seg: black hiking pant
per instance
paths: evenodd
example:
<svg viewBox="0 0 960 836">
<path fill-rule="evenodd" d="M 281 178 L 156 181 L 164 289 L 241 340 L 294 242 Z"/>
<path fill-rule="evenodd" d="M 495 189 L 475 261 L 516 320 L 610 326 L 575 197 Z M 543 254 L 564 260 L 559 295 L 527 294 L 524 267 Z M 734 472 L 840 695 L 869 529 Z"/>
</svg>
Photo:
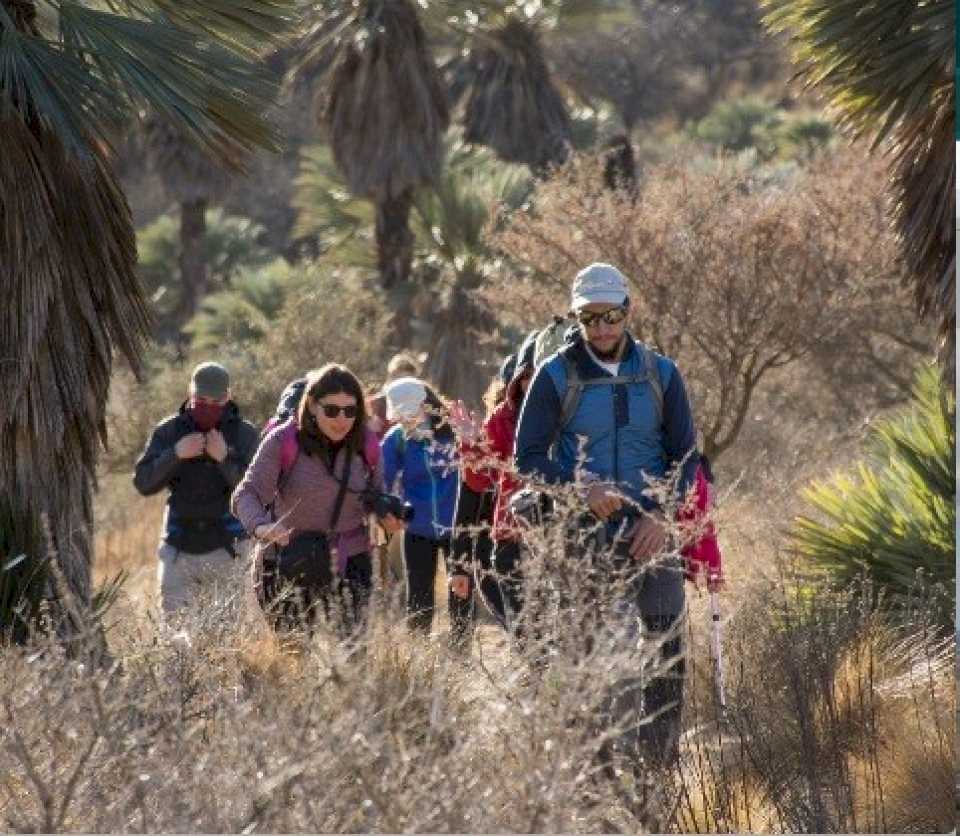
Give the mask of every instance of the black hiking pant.
<svg viewBox="0 0 960 836">
<path fill-rule="evenodd" d="M 654 660 L 653 664 L 637 664 L 638 674 L 618 678 L 612 683 L 600 712 L 602 725 L 625 722 L 624 731 L 601 752 L 601 758 L 609 764 L 614 754 L 621 756 L 635 769 L 643 759 L 649 766 L 670 767 L 678 758 L 685 671 L 682 628 L 685 611 L 684 575 L 679 560 L 670 559 L 639 572 L 629 580 L 597 632 L 613 651 L 635 654 L 651 654 Z"/>
<path fill-rule="evenodd" d="M 449 555 L 451 548 L 450 540 L 445 539 L 437 540 L 408 532 L 404 534 L 403 553 L 407 579 L 407 607 L 411 628 L 428 635 L 432 627 L 435 607 L 435 579 L 441 552 Z M 460 599 L 448 590 L 448 606 L 453 638 L 461 636 L 469 624 L 472 616 L 472 600 L 470 596 L 465 600 Z"/>
<path fill-rule="evenodd" d="M 495 546 L 489 533 L 492 523 L 495 495 L 492 491 L 476 492 L 463 480 L 460 486 L 455 518 L 455 535 L 452 542 L 449 568 L 452 574 L 458 572 L 465 574 L 469 581 L 469 592 L 465 602 L 453 597 L 450 604 L 451 626 L 451 640 L 454 645 L 464 646 L 476 622 L 477 617 L 475 592 L 479 591 L 490 611 L 500 623 L 504 623 L 504 610 L 498 582 L 492 572 L 492 557 Z"/>
</svg>

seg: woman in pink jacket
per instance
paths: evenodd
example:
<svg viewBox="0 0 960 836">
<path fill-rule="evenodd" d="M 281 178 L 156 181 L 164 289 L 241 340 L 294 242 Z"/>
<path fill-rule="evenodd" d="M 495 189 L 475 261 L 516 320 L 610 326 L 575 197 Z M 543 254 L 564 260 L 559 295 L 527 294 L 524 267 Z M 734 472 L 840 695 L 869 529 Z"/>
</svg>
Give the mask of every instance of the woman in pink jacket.
<svg viewBox="0 0 960 836">
<path fill-rule="evenodd" d="M 231 509 L 249 534 L 257 539 L 263 574 L 258 591 L 261 603 L 269 609 L 280 598 L 277 626 L 313 622 L 318 606 L 328 615 L 335 600 L 342 615 L 342 626 L 351 631 L 363 623 L 372 583 L 368 514 L 371 496 L 383 492 L 383 472 L 374 435 L 367 430 L 363 391 L 359 380 L 344 366 L 330 364 L 310 374 L 296 415 L 266 434 L 245 475 L 233 493 Z M 389 514 L 380 521 L 387 531 L 401 530 L 404 524 Z M 291 595 L 281 596 L 283 586 L 289 587 Z"/>
</svg>

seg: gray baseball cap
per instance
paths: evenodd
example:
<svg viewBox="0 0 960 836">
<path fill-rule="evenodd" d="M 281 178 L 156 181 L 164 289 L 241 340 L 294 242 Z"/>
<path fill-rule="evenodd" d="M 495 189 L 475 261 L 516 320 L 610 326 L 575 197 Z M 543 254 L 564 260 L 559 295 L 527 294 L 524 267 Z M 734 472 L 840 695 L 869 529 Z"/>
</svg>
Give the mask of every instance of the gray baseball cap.
<svg viewBox="0 0 960 836">
<path fill-rule="evenodd" d="M 571 310 L 578 311 L 589 304 L 600 303 L 622 305 L 628 296 L 628 290 L 625 277 L 616 267 L 605 263 L 594 263 L 580 271 L 575 278 L 572 289 Z"/>
<path fill-rule="evenodd" d="M 219 400 L 228 395 L 230 384 L 230 378 L 227 369 L 223 366 L 214 362 L 205 362 L 198 365 L 193 371 L 191 381 L 193 391 L 196 396 Z"/>
</svg>

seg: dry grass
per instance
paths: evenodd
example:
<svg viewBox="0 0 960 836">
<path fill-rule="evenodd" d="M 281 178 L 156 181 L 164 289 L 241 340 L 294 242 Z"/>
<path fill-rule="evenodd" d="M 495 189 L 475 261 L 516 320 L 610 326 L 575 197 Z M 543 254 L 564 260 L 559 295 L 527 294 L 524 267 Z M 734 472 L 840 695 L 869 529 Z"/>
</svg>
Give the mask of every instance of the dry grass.
<svg viewBox="0 0 960 836">
<path fill-rule="evenodd" d="M 1 652 L 0 737 L 7 765 L 0 777 L 0 821 L 6 829 L 51 831 L 354 832 L 364 831 L 531 832 L 943 831 L 953 828 L 955 683 L 950 642 L 940 639 L 918 612 L 911 624 L 897 624 L 843 596 L 828 598 L 778 555 L 778 543 L 795 501 L 795 487 L 782 471 L 757 469 L 721 485 L 718 519 L 730 587 L 723 601 L 729 711 L 721 717 L 716 704 L 706 596 L 690 595 L 686 634 L 689 664 L 680 768 L 674 772 L 605 779 L 596 759 L 604 737 L 589 721 L 616 672 L 652 664 L 634 653 L 606 657 L 575 652 L 577 642 L 558 642 L 546 674 L 534 675 L 529 662 L 542 648 L 532 641 L 522 653 L 493 625 L 480 623 L 466 657 L 447 649 L 445 615 L 438 618 L 430 641 L 409 635 L 396 604 L 378 596 L 372 626 L 359 654 L 350 655 L 327 631 L 280 640 L 248 606 L 241 585 L 224 599 L 198 601 L 179 632 L 158 627 L 155 614 L 155 549 L 163 500 L 136 498 L 128 479 L 107 480 L 100 498 L 97 577 L 104 580 L 123 567 L 132 573 L 108 619 L 108 638 L 117 664 L 108 671 L 92 671 L 66 658 L 55 644 Z M 555 553 L 556 531 L 534 537 L 541 558 Z M 437 601 L 447 596 L 442 572 L 437 575 Z M 809 473 L 799 466 L 792 476 L 801 483 Z"/>
</svg>

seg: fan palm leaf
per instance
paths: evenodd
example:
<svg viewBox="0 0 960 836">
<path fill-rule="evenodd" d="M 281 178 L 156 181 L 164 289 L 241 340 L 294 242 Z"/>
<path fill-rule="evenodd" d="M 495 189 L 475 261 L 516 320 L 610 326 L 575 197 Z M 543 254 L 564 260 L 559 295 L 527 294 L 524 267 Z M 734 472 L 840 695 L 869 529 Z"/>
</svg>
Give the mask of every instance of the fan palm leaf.
<svg viewBox="0 0 960 836">
<path fill-rule="evenodd" d="M 467 141 L 487 145 L 506 161 L 528 164 L 535 172 L 564 162 L 571 146 L 571 124 L 565 102 L 551 80 L 538 31 L 525 20 L 513 17 L 488 34 L 482 36 L 468 58 L 471 81 L 466 96 L 462 121 Z"/>
<path fill-rule="evenodd" d="M 416 195 L 414 228 L 419 249 L 430 263 L 441 268 L 447 283 L 432 309 L 432 327 L 426 372 L 442 391 L 462 397 L 478 406 L 487 383 L 481 370 L 484 351 L 481 338 L 496 331 L 496 319 L 479 298 L 478 289 L 497 264 L 485 236 L 503 208 L 516 208 L 531 190 L 531 179 L 525 167 L 502 163 L 490 150 L 465 144 L 455 133 L 448 141 L 447 151 L 448 167 L 434 188 L 420 190 Z"/>
<path fill-rule="evenodd" d="M 952 136 L 955 116 L 955 4 L 946 0 L 875 0 L 867 4 L 853 0 L 765 0 L 768 26 L 775 32 L 788 32 L 807 83 L 825 93 L 847 129 L 854 135 L 873 135 L 876 145 L 883 145 L 890 156 L 891 180 L 896 200 L 895 218 L 912 278 L 919 312 L 939 318 L 942 366 L 945 379 L 953 382 L 955 363 L 955 229 L 954 200 L 956 165 Z"/>
<path fill-rule="evenodd" d="M 115 352 L 136 368 L 151 324 L 136 272 L 136 248 L 130 208 L 108 163 L 110 140 L 119 125 L 141 106 L 155 109 L 212 152 L 275 145 L 273 131 L 261 116 L 272 90 L 256 66 L 240 55 L 173 23 L 154 2 L 111 2 L 109 12 L 65 0 L 46 0 L 42 22 L 33 0 L 0 0 L 0 296 L 4 301 L 0 313 L 0 494 L 4 499 L 1 562 L 25 553 L 30 561 L 43 561 L 52 547 L 74 602 L 82 608 L 90 603 L 92 499 L 100 443 L 106 443 L 105 406 Z M 61 623 L 68 633 L 79 629 L 70 604 Z M 179 14 L 190 14 L 200 7 L 181 0 Z M 236 15 L 245 19 L 242 3 L 235 6 Z"/>
</svg>

